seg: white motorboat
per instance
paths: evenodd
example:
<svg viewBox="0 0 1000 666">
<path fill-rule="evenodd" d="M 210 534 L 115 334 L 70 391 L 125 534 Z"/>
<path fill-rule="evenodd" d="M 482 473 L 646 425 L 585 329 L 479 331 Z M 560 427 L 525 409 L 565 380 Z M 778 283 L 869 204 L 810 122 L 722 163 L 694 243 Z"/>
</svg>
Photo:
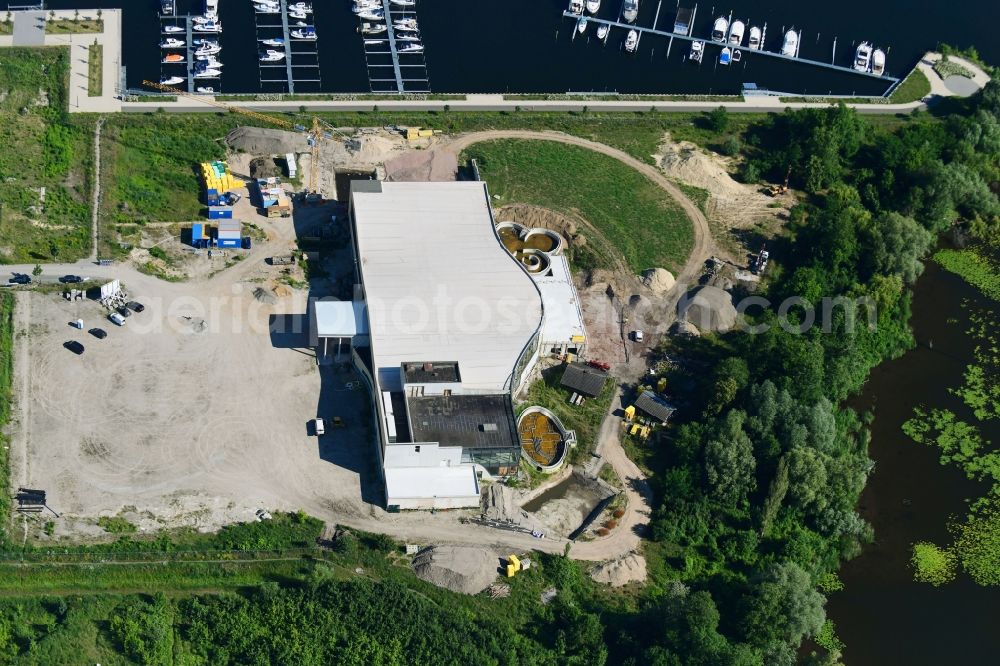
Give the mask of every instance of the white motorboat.
<svg viewBox="0 0 1000 666">
<path fill-rule="evenodd" d="M 222 51 L 222 47 L 217 44 L 212 45 L 206 45 L 200 46 L 195 50 L 196 55 L 212 55 L 217 54 Z"/>
<path fill-rule="evenodd" d="M 255 12 L 259 14 L 280 14 L 280 5 L 275 5 L 255 4 L 254 7 Z"/>
<path fill-rule="evenodd" d="M 212 22 L 217 22 L 217 16 L 199 15 L 201 16 L 193 16 L 191 20 L 196 24 Z"/>
<path fill-rule="evenodd" d="M 193 74 L 193 78 L 198 79 L 216 79 L 220 78 L 222 73 L 221 70 L 215 69 L 207 69 Z"/>
<path fill-rule="evenodd" d="M 624 46 L 625 50 L 630 53 L 635 52 L 638 44 L 639 36 L 637 30 L 631 29 L 628 34 L 625 41 Z"/>
<path fill-rule="evenodd" d="M 388 29 L 386 24 L 363 22 L 359 30 L 363 34 L 378 34 L 386 32 Z"/>
<path fill-rule="evenodd" d="M 283 60 L 285 57 L 285 53 L 271 49 L 267 49 L 265 52 L 260 55 L 259 60 L 262 62 L 275 62 Z"/>
<path fill-rule="evenodd" d="M 168 25 L 163 27 L 163 33 L 169 34 L 174 33 L 181 33 L 186 31 L 185 27 L 178 26 Z"/>
<path fill-rule="evenodd" d="M 184 56 L 180 54 L 167 54 L 161 61 L 162 64 L 180 64 L 185 62 Z"/>
<path fill-rule="evenodd" d="M 205 0 L 205 16 L 218 17 L 218 10 L 219 0 Z"/>
<path fill-rule="evenodd" d="M 184 82 L 184 78 L 176 76 L 169 77 L 162 77 L 159 82 L 163 85 L 176 85 Z"/>
<path fill-rule="evenodd" d="M 598 39 L 602 40 L 606 39 L 609 33 L 609 26 L 606 24 L 600 24 L 597 30 L 597 35 Z"/>
<path fill-rule="evenodd" d="M 416 5 L 415 0 L 390 0 L 391 3 L 398 6 L 407 7 L 411 7 Z"/>
<path fill-rule="evenodd" d="M 397 28 L 410 28 L 417 29 L 417 23 L 416 19 L 412 18 L 406 18 L 404 19 L 398 19 L 393 22 L 393 26 Z"/>
<path fill-rule="evenodd" d="M 579 15 L 583 13 L 584 9 L 584 0 L 571 0 L 569 10 L 571 13 Z"/>
<path fill-rule="evenodd" d="M 210 22 L 196 25 L 192 27 L 192 31 L 198 33 L 222 33 L 222 27 L 220 23 Z"/>
<path fill-rule="evenodd" d="M 798 51 L 798 44 L 799 36 L 792 27 L 785 34 L 781 52 L 782 55 L 793 57 L 797 57 Z"/>
<path fill-rule="evenodd" d="M 728 47 L 723 48 L 720 54 L 719 60 L 719 64 L 724 65 L 729 65 L 732 60 L 732 50 Z"/>
<path fill-rule="evenodd" d="M 418 53 L 423 52 L 424 48 L 423 45 L 416 43 L 408 43 L 397 49 L 399 53 Z"/>
<path fill-rule="evenodd" d="M 311 4 L 304 2 L 296 2 L 288 5 L 289 10 L 294 10 L 301 11 L 307 13 L 313 13 L 313 8 Z"/>
<path fill-rule="evenodd" d="M 160 44 L 160 48 L 180 48 L 186 46 L 186 41 L 174 38 L 165 38 Z"/>
<path fill-rule="evenodd" d="M 878 76 L 882 76 L 885 72 L 886 56 L 884 52 L 880 49 L 875 49 L 872 56 L 872 73 Z"/>
<path fill-rule="evenodd" d="M 395 41 L 400 42 L 419 42 L 421 38 L 417 35 L 413 34 L 397 34 L 395 37 Z"/>
<path fill-rule="evenodd" d="M 732 62 L 736 63 L 742 61 L 742 51 L 739 49 L 734 49 L 732 55 Z"/>
<path fill-rule="evenodd" d="M 284 38 L 270 38 L 260 40 L 261 44 L 268 46 L 272 46 L 279 47 L 284 46 Z"/>
<path fill-rule="evenodd" d="M 173 15 L 174 11 L 173 4 L 171 0 L 161 0 L 161 15 Z"/>
<path fill-rule="evenodd" d="M 729 26 L 728 18 L 720 17 L 715 20 L 711 34 L 712 41 L 719 42 L 725 42 Z"/>
<path fill-rule="evenodd" d="M 196 87 L 196 92 L 204 94 L 214 94 L 215 90 L 214 87 L 208 86 L 203 86 L 199 87 Z"/>
<path fill-rule="evenodd" d="M 372 21 L 385 21 L 385 16 L 384 11 L 380 10 L 373 10 L 369 11 L 358 12 L 358 16 L 360 19 Z"/>
<path fill-rule="evenodd" d="M 728 41 L 731 46 L 740 46 L 743 39 L 745 28 L 745 23 L 739 20 L 734 20 L 729 31 L 729 37 Z"/>
<path fill-rule="evenodd" d="M 705 42 L 698 40 L 692 42 L 689 54 L 689 59 L 694 62 L 701 64 L 704 54 L 704 50 Z"/>
<path fill-rule="evenodd" d="M 858 45 L 854 62 L 853 67 L 856 71 L 863 72 L 867 72 L 871 64 L 872 54 L 872 47 L 870 43 L 866 42 L 863 42 Z"/>
<path fill-rule="evenodd" d="M 760 28 L 755 26 L 750 27 L 748 45 L 751 50 L 760 50 L 762 47 L 762 32 Z"/>
<path fill-rule="evenodd" d="M 372 46 L 382 45 L 386 43 L 387 40 L 381 39 L 363 39 L 365 45 Z"/>
<path fill-rule="evenodd" d="M 199 70 L 210 69 L 221 69 L 225 64 L 219 61 L 213 56 L 198 57 L 197 64 L 201 66 Z"/>
<path fill-rule="evenodd" d="M 583 34 L 586 32 L 588 25 L 588 20 L 585 16 L 578 19 L 576 28 L 579 34 Z"/>
<path fill-rule="evenodd" d="M 308 14 L 306 12 L 299 10 L 294 10 L 290 9 L 288 12 L 288 16 L 291 18 L 300 19 L 304 19 L 308 18 Z"/>
<path fill-rule="evenodd" d="M 352 11 L 356 14 L 366 11 L 370 11 L 383 8 L 383 3 L 379 0 L 370 1 L 366 0 L 360 0 L 353 5 Z"/>
<path fill-rule="evenodd" d="M 305 26 L 301 28 L 291 31 L 291 37 L 302 40 L 317 40 L 317 34 L 315 30 L 312 26 Z"/>
<path fill-rule="evenodd" d="M 599 10 L 601 5 L 601 0 L 585 0 L 585 7 L 588 13 L 592 14 L 596 14 Z"/>
<path fill-rule="evenodd" d="M 622 17 L 629 23 L 634 23 L 638 14 L 639 0 L 624 0 L 622 11 Z"/>
</svg>

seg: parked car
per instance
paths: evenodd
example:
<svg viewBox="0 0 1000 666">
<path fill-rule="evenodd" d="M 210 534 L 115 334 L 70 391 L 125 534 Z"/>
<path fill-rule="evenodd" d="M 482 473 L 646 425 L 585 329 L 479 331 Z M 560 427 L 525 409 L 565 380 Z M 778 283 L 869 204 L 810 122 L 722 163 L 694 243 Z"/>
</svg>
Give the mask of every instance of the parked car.
<svg viewBox="0 0 1000 666">
<path fill-rule="evenodd" d="M 132 310 L 137 313 L 144 312 L 145 306 L 140 303 L 136 301 L 130 301 L 126 304 L 126 308 Z"/>
<path fill-rule="evenodd" d="M 640 330 L 634 330 L 632 336 L 634 341 L 639 343 L 643 342 L 644 338 L 643 332 Z"/>
<path fill-rule="evenodd" d="M 120 315 L 118 312 L 113 312 L 108 315 L 109 320 L 115 324 L 119 326 L 125 326 L 125 318 Z"/>
<path fill-rule="evenodd" d="M 89 330 L 90 334 L 99 339 L 103 339 L 107 337 L 107 332 L 100 328 L 95 327 Z"/>
<path fill-rule="evenodd" d="M 124 318 L 130 317 L 132 313 L 127 306 L 121 306 L 117 308 L 117 312 Z"/>
<path fill-rule="evenodd" d="M 23 284 L 21 285 L 31 284 L 32 282 L 31 276 L 24 274 L 15 274 L 9 279 L 9 283 L 14 284 Z"/>
<path fill-rule="evenodd" d="M 64 343 L 64 347 L 77 355 L 82 355 L 85 350 L 84 346 L 80 342 L 73 340 Z"/>
<path fill-rule="evenodd" d="M 74 284 L 83 282 L 85 280 L 82 276 L 76 275 L 64 275 L 59 278 L 60 282 L 68 284 Z"/>
</svg>

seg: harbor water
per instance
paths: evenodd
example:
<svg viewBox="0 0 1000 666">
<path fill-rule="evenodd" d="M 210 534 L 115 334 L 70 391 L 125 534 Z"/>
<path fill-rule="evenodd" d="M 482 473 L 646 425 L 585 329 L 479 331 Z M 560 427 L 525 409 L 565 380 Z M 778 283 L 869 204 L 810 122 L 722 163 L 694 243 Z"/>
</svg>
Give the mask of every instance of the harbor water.
<svg viewBox="0 0 1000 666">
<path fill-rule="evenodd" d="M 569 3 L 565 0 L 508 0 L 502 3 L 467 0 L 418 0 L 416 9 L 425 51 L 430 88 L 434 93 L 557 93 L 578 92 L 672 94 L 735 94 L 744 83 L 795 94 L 883 94 L 888 82 L 745 53 L 742 61 L 728 66 L 718 65 L 719 48 L 709 45 L 701 66 L 686 61 L 689 44 L 676 39 L 668 57 L 666 38 L 644 35 L 635 54 L 624 51 L 625 30 L 613 28 L 605 45 L 596 38 L 596 25 L 592 24 L 584 35 L 574 35 L 575 22 L 562 16 Z M 1000 47 L 993 24 L 1000 14 L 996 0 L 966 0 L 960 3 L 890 0 L 879 2 L 804 3 L 791 0 L 737 0 L 728 5 L 699 2 L 693 35 L 707 37 L 716 16 L 731 15 L 756 26 L 767 22 L 766 50 L 777 51 L 781 46 L 783 27 L 802 30 L 801 58 L 830 62 L 833 57 L 833 39 L 837 37 L 836 64 L 849 67 L 857 43 L 866 40 L 887 51 L 887 75 L 903 76 L 925 52 L 942 42 L 960 47 L 975 46 L 987 61 L 1000 63 Z M 296 85 L 296 92 L 368 93 L 371 87 L 357 18 L 351 13 L 351 0 L 313 0 L 321 83 Z M 161 77 L 158 6 L 154 0 L 48 0 L 49 9 L 73 9 L 83 7 L 123 8 L 123 54 L 129 88 L 140 88 L 142 80 Z M 281 86 L 261 83 L 257 59 L 258 46 L 251 0 L 221 0 L 219 14 L 224 28 L 220 58 L 226 65 L 219 89 L 229 93 L 282 92 Z M 663 30 L 672 29 L 678 0 L 641 0 L 636 25 L 653 27 Z M 603 0 L 598 17 L 617 20 L 622 3 Z M 177 0 L 178 14 L 202 12 L 203 0 Z M 312 71 L 297 73 L 303 78 L 314 78 Z M 683 6 L 694 7 L 694 0 L 681 0 Z"/>
</svg>

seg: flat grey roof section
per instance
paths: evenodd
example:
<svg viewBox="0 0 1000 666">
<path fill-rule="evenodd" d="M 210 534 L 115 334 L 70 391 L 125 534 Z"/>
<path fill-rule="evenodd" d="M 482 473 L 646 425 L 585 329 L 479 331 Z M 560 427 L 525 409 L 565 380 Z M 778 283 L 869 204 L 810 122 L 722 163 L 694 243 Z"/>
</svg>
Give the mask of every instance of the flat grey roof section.
<svg viewBox="0 0 1000 666">
<path fill-rule="evenodd" d="M 368 334 L 368 322 L 363 302 L 320 300 L 313 302 L 313 314 L 316 330 L 319 337 L 351 337 Z"/>
<path fill-rule="evenodd" d="M 413 442 L 436 442 L 443 446 L 461 446 L 465 448 L 510 448 L 519 446 L 512 408 L 508 395 L 454 395 L 445 396 L 411 397 L 407 399 Z"/>
<path fill-rule="evenodd" d="M 14 12 L 13 17 L 13 46 L 44 46 L 46 13 L 42 11 L 26 11 L 24 12 Z"/>
<path fill-rule="evenodd" d="M 609 375 L 604 371 L 582 364 L 575 363 L 567 365 L 561 380 L 561 385 L 579 393 L 592 397 L 599 396 L 607 382 Z"/>
<path fill-rule="evenodd" d="M 460 364 L 463 388 L 488 392 L 509 390 L 511 376 L 522 352 L 541 324 L 541 297 L 533 282 L 506 251 L 495 234 L 486 188 L 482 182 L 399 183 L 382 181 L 379 192 L 368 191 L 371 186 L 358 187 L 357 180 L 351 184 L 359 265 L 368 309 L 374 365 L 380 376 L 391 370 L 398 377 L 401 364 L 416 359 L 450 359 Z"/>
</svg>

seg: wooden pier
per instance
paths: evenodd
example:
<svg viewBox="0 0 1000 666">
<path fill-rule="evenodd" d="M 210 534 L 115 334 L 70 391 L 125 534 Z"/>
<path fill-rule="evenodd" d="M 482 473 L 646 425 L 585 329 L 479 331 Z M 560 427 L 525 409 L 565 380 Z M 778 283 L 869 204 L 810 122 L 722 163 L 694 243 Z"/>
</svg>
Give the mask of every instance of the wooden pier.
<svg viewBox="0 0 1000 666">
<path fill-rule="evenodd" d="M 397 7 L 391 4 L 389 0 L 381 0 L 384 14 L 384 22 L 387 28 L 386 32 L 372 35 L 361 34 L 363 41 L 369 39 L 380 41 L 382 44 L 363 44 L 371 91 L 375 93 L 429 93 L 430 89 L 425 60 L 422 51 L 414 53 L 401 52 L 393 21 L 403 19 L 416 19 L 415 7 Z M 359 17 L 361 25 L 370 21 Z"/>
<path fill-rule="evenodd" d="M 619 11 L 619 20 L 609 20 L 591 16 L 587 17 L 589 23 L 609 26 L 609 37 L 611 28 L 621 28 L 626 34 L 630 30 L 636 30 L 640 38 L 645 34 L 661 37 L 669 39 L 668 52 L 674 38 L 688 42 L 701 41 L 708 45 L 714 45 L 723 48 L 727 47 L 734 48 L 725 41 L 713 41 L 710 36 L 704 38 L 693 36 L 694 30 L 694 22 L 693 17 L 690 34 L 685 35 L 670 31 L 659 30 L 655 26 L 650 28 L 624 22 Z M 787 56 L 778 52 L 750 49 L 745 46 L 739 47 L 744 57 L 758 55 L 786 61 L 819 67 L 830 70 L 886 81 L 892 84 L 897 83 L 900 79 L 886 75 L 878 75 L 871 72 L 857 70 L 850 67 L 794 56 Z M 564 9 L 563 16 L 572 19 L 575 23 L 581 16 Z"/>
</svg>

